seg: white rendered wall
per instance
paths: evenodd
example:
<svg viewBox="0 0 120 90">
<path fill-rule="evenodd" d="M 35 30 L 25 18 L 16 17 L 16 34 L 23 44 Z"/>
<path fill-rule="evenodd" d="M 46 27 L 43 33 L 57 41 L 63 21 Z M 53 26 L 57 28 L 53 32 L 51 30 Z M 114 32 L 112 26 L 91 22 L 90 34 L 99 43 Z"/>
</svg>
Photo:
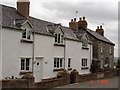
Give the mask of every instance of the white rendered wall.
<svg viewBox="0 0 120 90">
<path fill-rule="evenodd" d="M 35 58 L 38 57 L 39 57 L 43 58 L 43 62 L 41 63 L 43 63 L 43 67 L 41 68 L 43 68 L 42 73 L 42 79 L 51 77 L 55 76 L 53 72 L 54 65 L 53 61 L 54 63 L 54 56 L 53 58 L 54 54 L 53 56 L 54 52 L 54 48 L 53 50 L 54 46 L 54 43 L 53 45 L 54 41 L 54 38 L 49 36 L 42 35 L 38 34 L 36 34 L 35 37 Z"/>
<path fill-rule="evenodd" d="M 2 60 L 2 74 L 3 78 L 5 77 L 9 77 L 13 76 L 17 77 L 19 74 L 19 70 L 20 72 L 19 67 L 20 67 L 19 65 L 20 61 L 19 63 L 20 59 L 19 61 L 20 57 L 19 59 L 20 50 L 19 52 L 20 47 L 20 43 L 21 33 L 20 31 L 12 30 L 9 29 L 9 31 L 6 27 L 6 29 L 3 29 L 2 32 L 2 39 L 3 37 L 2 41 L 3 39 L 2 43 L 3 47 L 2 45 L 2 57 L 3 55 Z"/>
<path fill-rule="evenodd" d="M 82 49 L 82 44 L 83 43 L 74 41 L 68 40 L 66 42 L 66 70 L 68 66 L 68 58 L 71 58 L 71 68 L 75 69 L 81 74 L 91 73 L 90 72 L 89 70 L 90 70 L 90 65 L 91 59 L 89 58 L 92 58 L 90 52 L 90 45 L 88 45 L 89 50 L 86 50 Z M 82 59 L 83 58 L 87 58 L 88 60 L 88 66 L 86 67 L 89 67 L 89 69 L 86 69 L 85 70 L 83 69 L 84 70 L 81 69 L 82 65 L 81 63 Z"/>
<path fill-rule="evenodd" d="M 15 77 L 20 77 L 19 73 L 22 71 L 20 70 L 21 64 L 21 58 L 27 58 L 32 58 L 32 44 L 24 43 L 26 42 L 21 42 L 22 36 L 22 32 L 18 30 L 9 29 L 5 28 L 7 29 L 3 29 L 2 32 L 3 32 L 2 35 L 3 40 L 2 43 L 3 47 L 2 48 L 2 57 L 3 55 L 2 60 L 2 74 L 3 78 L 8 77 L 14 76 Z M 30 64 L 30 72 L 32 69 L 32 59 L 31 59 Z"/>
</svg>

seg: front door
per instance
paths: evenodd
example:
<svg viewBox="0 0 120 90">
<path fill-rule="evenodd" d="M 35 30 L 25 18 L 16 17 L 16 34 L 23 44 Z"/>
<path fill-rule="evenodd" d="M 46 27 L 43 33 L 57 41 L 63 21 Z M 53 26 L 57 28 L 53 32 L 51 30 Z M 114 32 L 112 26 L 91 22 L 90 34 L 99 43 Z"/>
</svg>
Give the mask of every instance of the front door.
<svg viewBox="0 0 120 90">
<path fill-rule="evenodd" d="M 41 58 L 36 58 L 36 61 L 34 65 L 34 72 L 35 82 L 37 82 L 41 81 L 42 76 L 42 72 L 43 62 L 42 64 L 43 59 Z"/>
</svg>

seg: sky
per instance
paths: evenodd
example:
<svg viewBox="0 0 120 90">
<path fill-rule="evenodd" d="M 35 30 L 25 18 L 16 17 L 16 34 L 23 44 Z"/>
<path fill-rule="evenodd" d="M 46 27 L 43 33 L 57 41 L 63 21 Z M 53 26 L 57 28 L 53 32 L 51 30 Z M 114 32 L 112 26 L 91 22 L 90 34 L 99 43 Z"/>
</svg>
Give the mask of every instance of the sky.
<svg viewBox="0 0 120 90">
<path fill-rule="evenodd" d="M 119 56 L 118 55 L 118 4 L 119 0 L 30 0 L 30 16 L 32 16 L 43 20 L 52 22 L 56 23 L 60 23 L 64 26 L 70 27 L 69 26 L 69 24 L 70 20 L 76 17 L 78 21 L 80 19 L 78 18 L 85 16 L 88 23 L 88 28 L 93 30 L 95 31 L 97 27 L 98 26 L 103 25 L 104 32 L 106 37 L 114 43 L 115 43 L 115 48 L 114 46 L 115 52 L 115 57 Z M 18 0 L 0 0 L 0 3 L 6 5 L 14 7 L 16 7 L 16 1 Z M 76 11 L 78 11 L 77 15 L 76 12 Z"/>
</svg>

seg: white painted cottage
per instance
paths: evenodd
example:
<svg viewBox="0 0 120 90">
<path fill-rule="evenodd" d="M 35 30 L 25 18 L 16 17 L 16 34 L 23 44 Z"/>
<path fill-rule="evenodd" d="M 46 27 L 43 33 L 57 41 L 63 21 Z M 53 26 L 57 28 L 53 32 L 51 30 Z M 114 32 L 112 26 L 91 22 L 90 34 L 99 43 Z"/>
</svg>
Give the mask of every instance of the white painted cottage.
<svg viewBox="0 0 120 90">
<path fill-rule="evenodd" d="M 92 45 L 86 33 L 84 32 L 80 32 L 74 33 L 74 30 L 71 29 L 67 27 L 62 26 L 59 24 L 52 23 L 29 16 L 29 6 L 30 2 L 27 0 L 27 2 L 20 2 L 20 0 L 17 3 L 17 9 L 9 6 L 1 5 L 0 6 L 2 10 L 2 28 L 0 29 L 1 37 L 0 41 L 2 46 L 1 45 L 2 53 L 2 79 L 11 77 L 14 78 L 18 78 L 22 76 L 26 73 L 30 73 L 34 75 L 36 83 L 42 79 L 50 78 L 56 76 L 56 74 L 60 71 L 64 69 L 68 70 L 69 72 L 74 69 L 75 69 L 80 73 L 78 74 L 83 74 L 90 73 L 90 66 L 92 59 Z"/>
</svg>

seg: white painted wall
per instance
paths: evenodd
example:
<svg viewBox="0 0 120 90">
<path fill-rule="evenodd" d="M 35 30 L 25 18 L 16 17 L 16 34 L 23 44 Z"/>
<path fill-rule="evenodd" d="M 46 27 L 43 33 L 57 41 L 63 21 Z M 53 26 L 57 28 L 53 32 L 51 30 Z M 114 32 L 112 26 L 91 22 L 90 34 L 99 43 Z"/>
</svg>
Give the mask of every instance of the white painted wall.
<svg viewBox="0 0 120 90">
<path fill-rule="evenodd" d="M 19 76 L 19 73 L 20 69 L 19 71 L 20 64 L 19 66 L 20 61 L 19 63 L 20 59 L 19 61 L 20 49 L 20 43 L 21 33 L 20 31 L 8 29 L 6 28 L 7 29 L 3 29 L 2 32 L 2 39 L 3 37 L 2 42 L 2 46 L 3 44 L 2 49 L 2 57 L 3 55 L 2 60 L 2 75 L 4 79 L 4 77 Z"/>
<path fill-rule="evenodd" d="M 3 44 L 2 51 L 3 49 L 2 54 L 3 58 L 2 59 L 2 74 L 3 78 L 6 77 L 10 77 L 12 76 L 17 77 L 21 76 L 19 74 L 21 70 L 20 71 L 21 63 L 21 57 L 27 58 L 26 57 L 32 58 L 32 44 L 25 43 L 20 41 L 22 38 L 22 32 L 18 30 L 16 30 L 4 28 L 2 31 L 3 32 L 2 35 L 3 40 L 2 41 L 2 46 Z M 32 66 L 32 60 L 31 58 L 30 66 Z M 30 72 L 32 69 L 32 67 L 29 68 L 31 69 Z"/>
<path fill-rule="evenodd" d="M 2 48 L 3 50 L 2 55 L 3 53 L 3 58 L 2 62 L 3 66 L 2 68 L 3 72 L 3 77 L 8 77 L 12 76 L 19 77 L 20 68 L 21 64 L 20 62 L 20 58 L 24 57 L 27 58 L 32 58 L 33 53 L 33 44 L 28 43 L 24 43 L 20 41 L 22 37 L 22 32 L 17 30 L 3 29 L 3 48 Z M 60 57 L 64 58 L 64 47 L 56 46 L 54 46 L 54 41 L 55 43 L 54 37 L 39 34 L 35 34 L 35 42 L 34 49 L 35 61 L 37 57 L 38 58 L 42 58 L 42 64 L 43 62 L 42 69 L 42 74 L 41 79 L 53 77 L 59 72 L 53 72 L 54 66 L 54 57 Z M 80 42 L 68 40 L 66 41 L 65 42 L 66 46 L 65 49 L 66 53 L 65 54 L 65 67 L 67 70 L 68 66 L 68 58 L 71 58 L 71 66 L 72 68 L 78 70 L 80 74 L 89 73 L 89 69 L 87 70 L 81 70 L 81 59 L 83 58 L 87 58 L 88 60 L 88 67 L 90 67 L 90 61 L 92 57 L 92 51 L 90 56 L 90 49 L 88 50 L 85 50 L 81 49 L 82 43 Z M 32 59 L 31 60 L 30 67 L 30 71 L 32 71 Z M 90 44 L 89 47 L 90 48 Z M 35 62 L 34 64 L 36 64 Z M 91 49 L 92 50 L 92 47 Z"/>
<path fill-rule="evenodd" d="M 43 69 L 42 72 L 43 70 L 42 75 L 43 80 L 45 78 L 53 77 L 54 76 L 53 71 L 54 62 L 53 64 L 54 60 L 53 62 L 54 59 L 53 55 L 54 53 L 54 48 L 53 50 L 54 46 L 54 43 L 53 45 L 54 39 L 54 38 L 49 36 L 39 35 L 41 34 L 36 34 L 35 37 L 35 58 L 38 57 L 42 57 L 43 59 Z"/>
<path fill-rule="evenodd" d="M 91 73 L 89 72 L 91 59 L 89 59 L 93 57 L 92 56 L 90 53 L 90 45 L 88 45 L 89 50 L 86 50 L 82 49 L 82 44 L 83 43 L 74 41 L 68 40 L 66 42 L 66 68 L 67 70 L 68 62 L 68 58 L 71 58 L 71 68 L 76 69 L 80 74 Z M 81 63 L 82 59 L 83 58 L 87 58 L 88 60 L 88 65 L 89 69 L 85 70 L 83 70 L 81 69 L 82 65 Z"/>
</svg>

